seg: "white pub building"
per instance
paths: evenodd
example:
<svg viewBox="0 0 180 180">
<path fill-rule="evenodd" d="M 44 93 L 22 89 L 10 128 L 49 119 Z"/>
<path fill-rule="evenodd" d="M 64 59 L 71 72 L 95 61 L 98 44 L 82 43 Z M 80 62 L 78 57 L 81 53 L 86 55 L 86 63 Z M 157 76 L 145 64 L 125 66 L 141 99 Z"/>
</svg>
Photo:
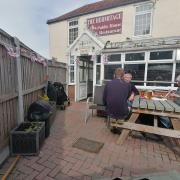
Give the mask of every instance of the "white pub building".
<svg viewBox="0 0 180 180">
<path fill-rule="evenodd" d="M 112 79 L 114 70 L 118 67 L 122 67 L 126 72 L 132 72 L 134 83 L 138 88 L 158 89 L 167 89 L 174 88 L 174 83 L 176 76 L 180 74 L 180 25 L 179 21 L 180 17 L 180 0 L 103 0 L 92 4 L 88 4 L 65 14 L 47 21 L 49 29 L 49 41 L 50 57 L 55 58 L 59 61 L 68 64 L 68 95 L 78 101 L 86 98 L 93 93 L 94 85 L 101 85 L 104 81 Z"/>
</svg>

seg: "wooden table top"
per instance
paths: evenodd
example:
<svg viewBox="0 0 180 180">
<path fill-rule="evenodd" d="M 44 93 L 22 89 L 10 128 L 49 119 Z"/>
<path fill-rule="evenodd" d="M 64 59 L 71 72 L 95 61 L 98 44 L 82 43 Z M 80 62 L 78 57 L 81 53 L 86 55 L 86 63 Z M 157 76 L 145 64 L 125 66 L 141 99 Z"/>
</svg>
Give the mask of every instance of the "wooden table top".
<svg viewBox="0 0 180 180">
<path fill-rule="evenodd" d="M 140 98 L 140 96 L 136 96 L 133 102 L 132 107 L 134 109 L 148 110 L 153 111 L 159 111 L 169 113 L 175 113 L 180 115 L 180 106 L 177 105 L 177 104 L 170 100 L 167 100 L 155 98 L 151 100 L 149 100 L 145 98 Z"/>
</svg>

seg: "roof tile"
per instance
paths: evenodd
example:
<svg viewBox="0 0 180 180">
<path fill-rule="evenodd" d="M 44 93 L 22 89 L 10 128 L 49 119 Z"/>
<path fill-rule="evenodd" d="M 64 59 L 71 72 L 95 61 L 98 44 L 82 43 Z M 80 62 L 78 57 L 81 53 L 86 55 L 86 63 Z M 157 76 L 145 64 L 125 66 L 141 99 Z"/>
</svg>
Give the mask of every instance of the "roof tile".
<svg viewBox="0 0 180 180">
<path fill-rule="evenodd" d="M 94 3 L 85 5 L 72 11 L 60 16 L 53 19 L 48 20 L 47 23 L 48 24 L 54 23 L 60 21 L 66 20 L 72 18 L 80 16 L 87 14 L 93 13 L 95 12 L 104 10 L 117 7 L 120 6 L 131 4 L 147 1 L 150 1 L 148 0 L 104 0 Z"/>
</svg>

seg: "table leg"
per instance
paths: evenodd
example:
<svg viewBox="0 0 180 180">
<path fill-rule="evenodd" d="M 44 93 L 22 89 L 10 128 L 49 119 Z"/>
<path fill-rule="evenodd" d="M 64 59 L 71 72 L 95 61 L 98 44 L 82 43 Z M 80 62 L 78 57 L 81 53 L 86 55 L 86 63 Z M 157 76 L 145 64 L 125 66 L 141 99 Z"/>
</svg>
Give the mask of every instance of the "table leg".
<svg viewBox="0 0 180 180">
<path fill-rule="evenodd" d="M 180 119 L 175 118 L 171 118 L 171 121 L 174 129 L 176 130 L 180 130 Z"/>
<path fill-rule="evenodd" d="M 118 145 L 122 145 L 128 136 L 130 132 L 131 131 L 127 129 L 123 129 L 121 133 L 119 139 L 118 137 L 117 143 Z M 128 121 L 128 122 L 132 122 L 135 123 L 138 118 L 140 114 L 138 113 L 132 113 L 132 114 L 129 120 Z"/>
<path fill-rule="evenodd" d="M 176 130 L 180 130 L 180 119 L 175 118 L 171 118 L 171 121 L 174 129 Z M 180 139 L 177 139 L 177 142 L 180 147 Z"/>
<path fill-rule="evenodd" d="M 158 120 L 157 116 L 154 116 L 154 127 L 158 127 Z"/>
</svg>

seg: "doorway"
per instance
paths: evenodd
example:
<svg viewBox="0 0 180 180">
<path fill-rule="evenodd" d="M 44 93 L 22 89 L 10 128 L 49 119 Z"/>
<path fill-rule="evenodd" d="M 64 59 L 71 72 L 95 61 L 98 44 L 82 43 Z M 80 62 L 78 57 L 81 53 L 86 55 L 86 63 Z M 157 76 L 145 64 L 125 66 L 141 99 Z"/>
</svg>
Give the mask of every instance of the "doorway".
<svg viewBox="0 0 180 180">
<path fill-rule="evenodd" d="M 85 99 L 88 97 L 92 96 L 93 92 L 93 61 L 91 61 L 91 56 L 80 56 L 79 59 L 79 64 L 77 68 L 77 89 L 76 96 L 78 101 Z"/>
</svg>

